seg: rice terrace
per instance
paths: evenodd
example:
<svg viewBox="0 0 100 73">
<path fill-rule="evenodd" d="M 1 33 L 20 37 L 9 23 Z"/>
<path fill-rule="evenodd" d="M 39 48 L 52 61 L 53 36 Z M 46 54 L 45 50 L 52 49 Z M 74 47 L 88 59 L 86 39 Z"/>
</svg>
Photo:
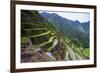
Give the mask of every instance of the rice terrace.
<svg viewBox="0 0 100 73">
<path fill-rule="evenodd" d="M 66 61 L 83 60 L 87 60 L 90 58 L 90 54 L 89 37 L 90 33 L 89 32 L 90 21 L 89 17 L 89 13 L 84 13 L 70 12 L 64 11 L 66 12 L 60 11 L 55 11 L 37 10 L 21 10 L 21 45 L 21 61 L 22 63 L 31 62 L 43 62 L 60 61 Z"/>
</svg>

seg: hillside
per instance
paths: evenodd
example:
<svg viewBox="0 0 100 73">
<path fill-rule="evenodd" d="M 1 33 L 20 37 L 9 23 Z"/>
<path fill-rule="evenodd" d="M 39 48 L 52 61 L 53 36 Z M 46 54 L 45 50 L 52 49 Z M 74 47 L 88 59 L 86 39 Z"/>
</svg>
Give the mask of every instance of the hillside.
<svg viewBox="0 0 100 73">
<path fill-rule="evenodd" d="M 81 60 L 90 58 L 86 56 L 85 56 L 81 50 L 80 48 L 82 48 L 81 46 L 77 46 L 72 40 L 74 38 L 70 37 L 70 38 L 67 36 L 69 33 L 68 34 L 66 28 L 64 28 L 65 24 L 63 21 L 58 25 L 57 23 L 55 27 L 55 21 L 54 23 L 50 21 L 44 17 L 40 14 L 39 13 L 38 11 L 26 10 L 21 10 L 21 58 L 22 62 L 38 62 L 51 61 L 55 61 L 72 60 Z M 62 31 L 60 30 L 65 29 Z M 70 23 L 69 26 L 71 26 Z M 69 32 L 72 33 L 74 32 Z"/>
<path fill-rule="evenodd" d="M 65 34 L 65 36 L 69 37 L 73 42 L 78 43 L 76 44 L 79 48 L 80 45 L 85 48 L 88 48 L 89 46 L 89 26 L 90 22 L 88 21 L 89 22 L 84 22 L 80 23 L 78 20 L 74 21 L 64 18 L 55 13 L 49 14 L 51 13 L 42 12 L 44 13 L 40 13 L 42 16 L 50 22 L 53 23 L 53 24 L 57 29 L 58 30 Z M 79 42 L 80 43 L 77 42 L 78 40 Z"/>
</svg>

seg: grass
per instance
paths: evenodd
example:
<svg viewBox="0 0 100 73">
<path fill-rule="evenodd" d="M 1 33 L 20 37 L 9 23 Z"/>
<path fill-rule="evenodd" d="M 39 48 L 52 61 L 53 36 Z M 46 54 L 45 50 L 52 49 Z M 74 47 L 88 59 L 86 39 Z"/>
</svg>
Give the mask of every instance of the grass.
<svg viewBox="0 0 100 73">
<path fill-rule="evenodd" d="M 28 43 L 29 41 L 28 37 L 21 37 L 21 43 Z"/>
<path fill-rule="evenodd" d="M 49 57 L 47 59 L 48 61 L 52 61 L 53 59 Z"/>
<path fill-rule="evenodd" d="M 85 48 L 83 51 L 83 53 L 89 60 L 90 54 L 90 49 L 89 48 Z"/>
</svg>

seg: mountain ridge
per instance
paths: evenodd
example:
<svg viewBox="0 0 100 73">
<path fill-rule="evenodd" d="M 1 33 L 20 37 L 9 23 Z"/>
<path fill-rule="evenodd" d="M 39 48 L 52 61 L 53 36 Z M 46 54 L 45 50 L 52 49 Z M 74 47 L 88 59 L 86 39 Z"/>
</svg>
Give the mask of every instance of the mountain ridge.
<svg viewBox="0 0 100 73">
<path fill-rule="evenodd" d="M 86 22 L 79 22 L 77 19 L 76 21 L 70 20 L 66 18 L 62 17 L 59 15 L 55 13 L 50 14 L 52 13 L 43 12 L 39 14 L 41 15 L 50 22 L 58 29 L 56 30 L 60 30 L 62 32 L 66 35 L 73 38 L 74 39 L 80 39 L 77 41 L 81 41 L 81 44 L 84 39 L 85 43 L 89 44 L 89 27 L 90 21 Z M 89 47 L 89 46 L 90 45 L 86 46 Z"/>
</svg>

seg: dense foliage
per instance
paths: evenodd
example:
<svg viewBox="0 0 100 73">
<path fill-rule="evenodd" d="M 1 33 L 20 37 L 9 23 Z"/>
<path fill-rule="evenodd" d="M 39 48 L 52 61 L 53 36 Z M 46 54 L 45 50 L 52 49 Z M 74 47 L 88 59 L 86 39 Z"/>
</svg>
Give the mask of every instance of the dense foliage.
<svg viewBox="0 0 100 73">
<path fill-rule="evenodd" d="M 38 11 L 25 10 L 21 10 L 21 43 L 22 45 L 26 43 L 30 44 L 33 47 L 29 48 L 33 50 L 39 48 L 40 48 L 44 50 L 46 52 L 51 52 L 54 58 L 56 58 L 56 60 L 80 60 L 87 59 L 90 57 L 86 55 L 85 56 L 82 50 L 80 49 L 84 47 L 82 46 L 84 45 L 80 46 L 82 44 L 79 42 L 72 39 L 74 38 L 66 36 L 67 34 L 66 32 L 66 34 L 63 32 L 59 30 L 62 28 L 58 29 L 56 28 L 53 23 L 49 21 L 38 13 Z M 82 39 L 81 37 L 80 39 Z M 84 39 L 83 40 L 84 42 Z"/>
</svg>

